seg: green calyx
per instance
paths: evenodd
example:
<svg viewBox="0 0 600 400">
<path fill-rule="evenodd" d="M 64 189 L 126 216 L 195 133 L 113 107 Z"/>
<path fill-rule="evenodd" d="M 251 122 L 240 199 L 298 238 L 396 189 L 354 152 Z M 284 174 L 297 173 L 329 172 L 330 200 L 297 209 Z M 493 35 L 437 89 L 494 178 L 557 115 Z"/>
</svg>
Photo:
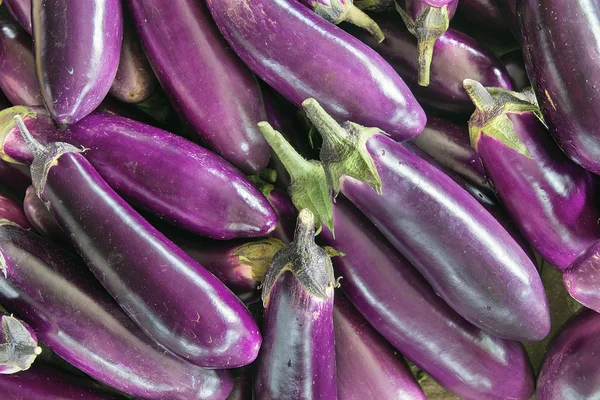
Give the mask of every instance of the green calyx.
<svg viewBox="0 0 600 400">
<path fill-rule="evenodd" d="M 527 90 L 519 93 L 499 88 L 486 88 L 478 82 L 470 79 L 465 79 L 462 84 L 476 108 L 469 121 L 469 133 L 472 146 L 477 150 L 478 141 L 482 134 L 492 137 L 521 154 L 531 158 L 531 154 L 514 130 L 513 125 L 507 114 L 512 113 L 523 113 L 532 112 L 539 118 L 541 114 L 532 91 Z"/>
<path fill-rule="evenodd" d="M 37 344 L 37 340 L 33 337 L 30 331 L 17 319 L 12 316 L 2 316 L 2 329 L 4 334 L 5 342 L 0 344 L 0 365 L 8 366 L 12 367 L 12 372 L 27 370 L 42 350 Z"/>
<path fill-rule="evenodd" d="M 418 83 L 422 86 L 428 86 L 430 81 L 430 70 L 433 54 L 434 46 L 438 38 L 442 36 L 447 30 L 449 26 L 449 18 L 447 6 L 439 7 L 433 7 L 428 5 L 418 14 L 414 20 L 411 17 L 396 1 L 395 6 L 402 19 L 410 33 L 416 37 L 418 49 Z"/>
<path fill-rule="evenodd" d="M 346 1 L 342 2 L 337 0 L 328 1 L 326 5 L 318 1 L 313 1 L 313 8 L 316 14 L 336 25 L 342 22 L 346 21 L 366 30 L 374 36 L 378 43 L 382 42 L 385 37 L 378 24 L 365 13 L 355 6 L 352 1 Z"/>
<path fill-rule="evenodd" d="M 38 115 L 31 108 L 24 106 L 15 106 L 2 110 L 0 113 L 0 158 L 5 161 L 18 164 L 21 164 L 6 154 L 4 150 L 4 143 L 7 136 L 16 126 L 15 116 L 19 116 L 23 119 L 34 118 Z"/>
<path fill-rule="evenodd" d="M 276 253 L 286 246 L 282 241 L 274 238 L 268 238 L 260 240 L 246 243 L 237 248 L 232 254 L 237 257 L 239 262 L 248 266 L 249 266 L 252 272 L 252 278 L 257 281 L 262 281 L 266 271 Z"/>
<path fill-rule="evenodd" d="M 393 7 L 394 0 L 358 0 L 354 2 L 356 7 L 362 10 L 371 11 L 385 11 Z"/>
</svg>

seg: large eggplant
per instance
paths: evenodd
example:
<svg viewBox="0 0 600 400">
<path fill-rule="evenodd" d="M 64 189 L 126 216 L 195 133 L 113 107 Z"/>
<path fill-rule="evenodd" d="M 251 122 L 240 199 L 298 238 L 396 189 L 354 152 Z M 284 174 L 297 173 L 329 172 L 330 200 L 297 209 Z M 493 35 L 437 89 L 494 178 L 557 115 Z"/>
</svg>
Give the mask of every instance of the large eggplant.
<svg viewBox="0 0 600 400">
<path fill-rule="evenodd" d="M 375 52 L 337 27 L 324 20 L 295 0 L 257 0 L 250 3 L 240 0 L 208 0 L 207 3 L 214 18 L 222 33 L 239 56 L 265 82 L 298 106 L 307 98 L 314 97 L 321 101 L 336 118 L 348 119 L 372 126 L 379 126 L 397 140 L 406 140 L 418 135 L 425 125 L 426 117 L 422 109 L 397 73 Z"/>
<path fill-rule="evenodd" d="M 70 124 L 76 122 L 97 108 L 107 94 L 114 80 L 119 62 L 121 48 L 123 24 L 121 4 L 121 0 L 32 0 L 32 28 L 37 79 L 45 105 L 57 122 L 63 124 Z"/>
<path fill-rule="evenodd" d="M 36 358 L 43 350 L 38 345 L 37 336 L 31 327 L 26 323 L 11 315 L 4 313 L 0 313 L 0 374 L 12 374 L 29 369 Z"/>
<path fill-rule="evenodd" d="M 255 78 L 229 48 L 219 33 L 202 1 L 192 0 L 165 1 L 161 0 L 128 0 L 130 9 L 146 55 L 161 85 L 170 98 L 173 105 L 200 137 L 209 147 L 246 173 L 258 173 L 269 163 L 270 152 L 266 143 L 256 128 L 256 123 L 266 117 L 258 85 Z"/>
<path fill-rule="evenodd" d="M 524 57 L 527 73 L 535 90 L 545 121 L 563 151 L 573 160 L 595 174 L 600 173 L 600 133 L 597 128 L 597 111 L 600 107 L 600 92 L 596 89 L 600 83 L 600 65 L 596 56 L 600 51 L 600 3 L 595 0 L 522 0 L 519 6 L 519 26 Z"/>
<path fill-rule="evenodd" d="M 195 366 L 173 355 L 154 343 L 135 325 L 89 273 L 81 262 L 35 234 L 12 225 L 1 225 L 0 230 L 0 252 L 5 275 L 0 278 L 0 301 L 10 310 L 18 313 L 34 330 L 42 341 L 62 358 L 89 375 L 117 389 L 134 396 L 149 399 L 224 399 L 231 390 L 233 384 L 229 375 L 223 371 L 212 371 Z M 38 385 L 48 384 L 39 380 Z"/>
<path fill-rule="evenodd" d="M 339 292 L 335 294 L 333 317 L 335 334 L 336 362 L 336 371 L 338 394 L 339 400 L 390 399 L 415 400 L 426 400 L 425 395 L 406 364 L 396 352 L 369 324 L 358 312 L 344 295 Z"/>
<path fill-rule="evenodd" d="M 3 136 L 1 155 L 7 160 L 30 164 L 34 157 L 24 142 L 14 122 L 13 116 L 20 115 L 25 124 L 37 140 L 45 144 L 55 141 L 64 141 L 87 149 L 84 154 L 108 183 L 131 203 L 155 214 L 169 222 L 198 234 L 216 239 L 229 239 L 243 237 L 264 236 L 275 228 L 277 221 L 275 213 L 261 194 L 246 177 L 217 155 L 180 137 L 157 128 L 118 116 L 100 113 L 95 113 L 64 130 L 56 129 L 47 111 L 40 108 L 13 108 L 0 113 Z"/>
<path fill-rule="evenodd" d="M 66 143 L 57 142 L 43 146 L 30 135 L 18 116 L 17 122 L 25 139 L 35 155 L 31 168 L 33 185 L 38 195 L 47 206 L 91 270 L 127 313 L 142 329 L 146 334 L 169 350 L 190 362 L 206 367 L 232 368 L 249 364 L 256 358 L 262 340 L 257 325 L 241 301 L 215 277 L 153 227 L 111 189 L 76 147 Z"/>
<path fill-rule="evenodd" d="M 15 20 L 19 22 L 24 29 L 31 35 L 32 31 L 31 12 L 31 0 L 4 0 L 3 4 L 5 5 L 9 12 Z"/>
<path fill-rule="evenodd" d="M 584 400 L 595 399 L 600 396 L 600 372 L 597 356 L 600 351 L 600 343 L 598 339 L 600 332 L 600 314 L 589 310 L 584 310 L 566 322 L 561 331 L 551 343 L 546 353 L 540 372 L 537 383 L 536 400 Z"/>
<path fill-rule="evenodd" d="M 293 241 L 275 255 L 267 271 L 263 282 L 262 297 L 265 308 L 264 323 L 263 327 L 265 339 L 260 352 L 256 383 L 256 394 L 259 399 L 320 399 L 337 400 L 335 349 L 333 319 L 333 302 L 335 281 L 331 261 L 328 254 L 314 242 L 315 228 L 315 219 L 311 212 L 305 209 L 300 211 Z"/>
<path fill-rule="evenodd" d="M 434 54 L 430 72 L 430 84 L 426 87 L 420 86 L 418 82 L 417 41 L 403 25 L 398 16 L 391 14 L 374 15 L 375 20 L 381 27 L 386 37 L 386 41 L 377 44 L 372 37 L 361 30 L 351 27 L 344 28 L 378 52 L 396 71 L 407 83 L 419 101 L 423 105 L 448 114 L 467 114 L 473 111 L 473 107 L 462 86 L 463 79 L 469 78 L 483 82 L 487 86 L 493 86 L 511 89 L 510 79 L 503 65 L 491 51 L 474 39 L 451 28 L 435 42 Z M 382 125 L 362 123 L 367 126 L 377 126 L 386 131 Z M 338 120 L 345 119 L 339 116 Z"/>
</svg>

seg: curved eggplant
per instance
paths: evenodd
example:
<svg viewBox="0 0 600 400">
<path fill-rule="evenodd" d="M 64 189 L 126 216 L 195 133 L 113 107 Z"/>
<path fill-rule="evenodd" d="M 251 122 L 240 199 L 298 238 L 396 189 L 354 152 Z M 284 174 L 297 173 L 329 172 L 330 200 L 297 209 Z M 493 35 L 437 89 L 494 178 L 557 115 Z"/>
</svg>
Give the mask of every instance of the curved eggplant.
<svg viewBox="0 0 600 400">
<path fill-rule="evenodd" d="M 0 193 L 0 223 L 5 222 L 9 222 L 21 227 L 24 229 L 31 229 L 31 226 L 20 204 L 19 204 L 12 199 Z"/>
<path fill-rule="evenodd" d="M 265 112 L 258 85 L 254 77 L 227 46 L 211 19 L 208 11 L 202 1 L 190 0 L 165 1 L 161 0 L 129 0 L 129 6 L 146 55 L 161 85 L 170 98 L 172 104 L 204 142 L 209 147 L 246 173 L 258 173 L 268 165 L 270 154 L 268 146 L 256 128 L 256 123 L 265 118 Z"/>
<path fill-rule="evenodd" d="M 506 69 L 510 78 L 514 91 L 521 91 L 531 86 L 525 67 L 521 49 L 517 49 L 501 56 L 500 58 Z"/>
<path fill-rule="evenodd" d="M 520 4 L 519 13 L 520 17 L 519 26 L 526 68 L 546 122 L 562 150 L 574 161 L 593 173 L 600 174 L 600 133 L 597 128 L 597 111 L 600 107 L 600 92 L 596 89 L 600 84 L 600 65 L 596 56 L 600 51 L 600 4 L 595 0 L 522 0 Z"/>
<path fill-rule="evenodd" d="M 28 370 L 42 350 L 38 345 L 37 337 L 34 331 L 28 324 L 9 314 L 3 313 L 0 316 L 0 374 L 12 374 L 23 371 Z"/>
<path fill-rule="evenodd" d="M 262 341 L 257 325 L 241 301 L 216 278 L 159 232 L 111 189 L 76 147 L 58 142 L 43 146 L 32 137 L 18 116 L 17 124 L 35 155 L 31 168 L 33 185 L 38 195 L 54 216 L 90 269 L 126 312 L 142 329 L 146 334 L 172 352 L 190 362 L 205 367 L 220 368 L 233 368 L 250 364 L 256 357 Z"/>
<path fill-rule="evenodd" d="M 31 12 L 31 0 L 4 0 L 3 3 L 5 5 L 9 12 L 16 21 L 20 23 L 23 28 L 31 35 L 32 31 Z"/>
<path fill-rule="evenodd" d="M 121 4 L 120 0 L 32 0 L 32 25 L 36 76 L 45 105 L 57 122 L 63 124 L 73 124 L 97 108 L 107 94 L 116 75 L 121 49 L 123 24 Z"/>
<path fill-rule="evenodd" d="M 14 123 L 14 116 L 19 115 L 36 139 L 44 144 L 56 141 L 64 141 L 76 146 L 86 148 L 85 156 L 111 186 L 131 203 L 155 214 L 169 222 L 198 234 L 216 239 L 264 236 L 275 228 L 277 221 L 275 213 L 261 194 L 246 177 L 224 160 L 213 153 L 176 135 L 151 126 L 114 115 L 95 113 L 64 130 L 56 129 L 47 111 L 39 108 L 15 108 L 0 112 L 0 134 L 3 138 L 0 154 L 6 160 L 29 164 L 33 157 Z"/>
<path fill-rule="evenodd" d="M 212 371 L 195 366 L 167 352 L 148 338 L 127 316 L 89 274 L 79 260 L 61 250 L 37 235 L 12 225 L 1 225 L 0 230 L 0 251 L 3 269 L 6 275 L 0 276 L 0 300 L 7 308 L 18 313 L 35 331 L 40 339 L 58 355 L 85 373 L 119 390 L 137 397 L 152 399 L 225 399 L 233 386 L 232 378 L 224 371 Z M 46 386 L 48 382 L 40 381 L 30 387 L 34 391 L 39 389 L 37 385 Z M 60 392 L 66 390 L 59 380 L 57 384 Z M 6 380 L 0 380 L 0 387 L 4 387 Z"/>
<path fill-rule="evenodd" d="M 319 17 L 295 0 L 257 0 L 249 4 L 243 0 L 208 0 L 207 4 L 220 30 L 237 54 L 261 79 L 298 106 L 308 97 L 318 98 L 337 119 L 349 119 L 372 126 L 380 126 L 396 140 L 406 140 L 416 136 L 421 132 L 426 122 L 426 117 L 422 109 L 397 73 L 375 52 L 340 29 Z"/>
<path fill-rule="evenodd" d="M 56 220 L 48 210 L 43 202 L 38 197 L 33 186 L 29 186 L 26 191 L 23 207 L 24 212 L 27 219 L 35 231 L 41 235 L 51 240 L 62 242 L 68 241 L 68 239 L 58 224 Z"/>
</svg>

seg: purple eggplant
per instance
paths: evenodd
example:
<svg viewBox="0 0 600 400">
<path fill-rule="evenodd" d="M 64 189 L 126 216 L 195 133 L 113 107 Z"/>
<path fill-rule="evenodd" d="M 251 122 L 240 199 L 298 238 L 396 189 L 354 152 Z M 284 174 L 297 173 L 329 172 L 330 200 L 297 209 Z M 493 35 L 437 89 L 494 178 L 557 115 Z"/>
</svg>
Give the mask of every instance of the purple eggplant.
<svg viewBox="0 0 600 400">
<path fill-rule="evenodd" d="M 502 16 L 506 25 L 517 39 L 519 38 L 518 22 L 517 13 L 517 2 L 520 0 L 494 0 L 494 1 Z"/>
<path fill-rule="evenodd" d="M 322 19 L 295 0 L 257 0 L 251 3 L 240 0 L 208 0 L 207 4 L 220 30 L 235 51 L 250 68 L 269 85 L 299 107 L 306 98 L 314 97 L 321 101 L 337 119 L 350 119 L 371 126 L 380 126 L 396 140 L 406 140 L 416 136 L 422 131 L 426 121 L 426 116 L 408 88 L 392 67 L 371 49 L 335 26 Z"/>
<path fill-rule="evenodd" d="M 259 188 L 275 211 L 277 216 L 278 222 L 277 227 L 268 235 L 271 237 L 279 240 L 286 244 L 290 243 L 293 239 L 294 229 L 297 218 L 297 211 L 286 192 L 280 189 L 275 188 L 271 185 L 265 185 Z"/>
<path fill-rule="evenodd" d="M 9 314 L 3 313 L 0 316 L 0 374 L 12 374 L 29 369 L 36 358 L 43 350 L 38 345 L 37 336 L 33 330 L 28 324 Z"/>
<path fill-rule="evenodd" d="M 135 325 L 93 278 L 79 260 L 61 250 L 37 235 L 12 225 L 1 225 L 0 230 L 0 251 L 3 269 L 6 275 L 0 278 L 0 300 L 7 308 L 18 313 L 31 326 L 42 341 L 62 358 L 90 376 L 128 394 L 147 399 L 225 399 L 231 390 L 233 383 L 227 372 L 203 369 L 174 356 L 153 342 Z"/>
<path fill-rule="evenodd" d="M 470 195 L 445 174 L 385 135 L 377 128 L 366 128 L 351 122 L 345 123 L 343 127 L 330 117 L 313 98 L 304 102 L 305 112 L 324 138 L 321 155 L 327 179 L 335 195 L 340 191 L 365 214 L 390 241 L 425 277 L 441 297 L 464 318 L 480 328 L 497 336 L 520 341 L 536 341 L 546 337 L 550 328 L 550 318 L 546 296 L 539 276 L 533 263 L 528 256 L 492 215 Z M 314 182 L 311 187 L 295 188 L 297 192 L 315 190 Z M 318 210 L 319 214 L 331 213 L 329 204 L 328 209 Z"/>
<path fill-rule="evenodd" d="M 553 339 L 546 353 L 540 372 L 537 383 L 536 400 L 582 400 L 595 399 L 600 396 L 600 370 L 598 366 L 597 356 L 600 351 L 600 343 L 597 338 L 600 333 L 600 314 L 589 310 L 584 310 L 566 322 L 560 333 Z"/>
<path fill-rule="evenodd" d="M 370 46 L 388 61 L 397 72 L 407 83 L 421 104 L 449 114 L 467 114 L 473 112 L 473 107 L 462 86 L 463 79 L 469 78 L 482 82 L 487 86 L 493 86 L 511 89 L 510 79 L 503 65 L 491 51 L 472 38 L 451 28 L 436 41 L 433 60 L 431 66 L 429 86 L 423 87 L 418 84 L 417 41 L 405 28 L 397 15 L 388 14 L 376 15 L 375 20 L 381 27 L 386 37 L 384 42 L 377 44 L 370 35 L 352 27 L 345 28 L 352 34 Z M 381 126 L 371 124 L 365 126 Z"/>
<path fill-rule="evenodd" d="M 460 0 L 458 3 L 458 7 L 456 13 L 457 17 L 471 26 L 476 26 L 477 28 L 497 35 L 510 34 L 507 23 L 506 23 L 500 10 L 494 0 Z"/>
<path fill-rule="evenodd" d="M 192 0 L 165 1 L 161 0 L 128 0 L 130 9 L 146 55 L 161 85 L 170 98 L 173 105 L 207 146 L 219 154 L 246 173 L 257 173 L 268 165 L 270 154 L 268 146 L 256 128 L 256 123 L 265 118 L 265 112 L 258 85 L 254 77 L 227 46 L 211 19 L 208 11 L 202 1 Z"/>
<path fill-rule="evenodd" d="M 600 107 L 600 92 L 596 89 L 600 83 L 600 65 L 596 56 L 600 51 L 600 42 L 598 38 L 600 30 L 600 3 L 595 0 L 522 0 L 519 8 L 521 40 L 527 73 L 535 90 L 545 121 L 562 150 L 574 161 L 593 173 L 600 174 L 600 134 L 597 128 L 597 111 Z"/>
<path fill-rule="evenodd" d="M 49 239 L 61 242 L 65 242 L 69 240 L 58 224 L 56 220 L 48 210 L 43 202 L 38 197 L 33 186 L 29 186 L 26 191 L 25 198 L 23 204 L 23 210 L 28 221 L 35 231 L 41 235 Z"/>
<path fill-rule="evenodd" d="M 592 309 L 597 312 L 600 312 L 600 272 L 598 267 L 598 263 L 600 259 L 600 239 L 588 248 L 573 261 L 569 268 L 564 271 L 563 280 L 566 290 L 573 298 L 586 307 Z"/>
<path fill-rule="evenodd" d="M 157 128 L 114 115 L 95 113 L 64 130 L 56 130 L 47 111 L 43 109 L 13 108 L 0 113 L 0 121 L 4 122 L 3 157 L 8 160 L 29 164 L 34 159 L 11 118 L 18 114 L 37 140 L 45 144 L 55 141 L 66 141 L 75 146 L 86 148 L 85 156 L 111 186 L 133 204 L 157 215 L 169 222 L 198 234 L 216 239 L 263 236 L 272 231 L 277 223 L 276 216 L 266 200 L 250 181 L 228 163 L 213 153 L 182 138 Z"/>
<path fill-rule="evenodd" d="M 31 0 L 4 0 L 3 3 L 5 5 L 9 12 L 16 21 L 20 23 L 23 28 L 31 35 L 32 31 L 31 12 Z"/>
<path fill-rule="evenodd" d="M 507 71 L 509 76 L 514 90 L 521 91 L 531 86 L 525 67 L 521 49 L 517 49 L 501 56 L 501 60 Z"/>
<path fill-rule="evenodd" d="M 259 355 L 256 383 L 256 394 L 259 399 L 320 399 L 337 400 L 336 375 L 336 366 L 333 319 L 333 303 L 335 282 L 330 256 L 314 242 L 315 230 L 315 219 L 311 212 L 305 209 L 300 211 L 293 241 L 278 252 L 273 259 L 265 274 L 262 290 L 262 298 L 265 310 L 263 331 L 265 339 Z"/>
<path fill-rule="evenodd" d="M 422 86 L 428 86 L 430 82 L 430 71 L 434 48 L 436 41 L 446 32 L 449 27 L 449 22 L 453 17 L 457 8 L 458 0 L 401 0 L 403 7 L 396 2 L 396 8 L 409 32 L 417 39 L 417 46 L 418 84 Z"/>
<path fill-rule="evenodd" d="M 70 124 L 75 123 L 97 108 L 107 94 L 115 77 L 119 63 L 123 31 L 122 9 L 120 0 L 32 0 L 32 31 L 37 79 L 45 105 L 57 122 L 61 124 Z"/>
<path fill-rule="evenodd" d="M 476 81 L 465 80 L 464 86 L 477 108 L 469 122 L 469 130 L 472 144 L 483 162 L 486 171 L 503 206 L 529 242 L 543 258 L 562 270 L 566 269 L 577 257 L 600 238 L 600 210 L 598 206 L 598 192 L 595 180 L 590 173 L 566 157 L 532 111 L 537 110 L 537 104 L 527 101 L 527 95 L 534 99 L 532 92 L 519 93 L 484 87 Z"/>
<path fill-rule="evenodd" d="M 336 372 L 339 400 L 390 399 L 417 400 L 426 400 L 425 395 L 406 364 L 396 352 L 369 324 L 358 312 L 344 295 L 340 293 L 335 294 L 333 317 L 335 334 Z"/>
<path fill-rule="evenodd" d="M 21 205 L 14 200 L 0 193 L 0 222 L 9 222 L 21 227 L 25 229 L 31 229 L 31 225 L 30 225 Z"/>
<path fill-rule="evenodd" d="M 31 39 L 27 33 L 16 22 L 5 19 L 0 21 L 0 88 L 12 104 L 31 106 L 42 105 L 43 101 L 37 81 L 36 82 L 35 70 Z"/>
<path fill-rule="evenodd" d="M 216 278 L 159 232 L 113 191 L 81 153 L 83 151 L 69 144 L 57 142 L 44 147 L 32 137 L 18 116 L 16 122 L 35 156 L 31 167 L 33 185 L 37 193 L 69 237 L 73 245 L 102 284 L 146 334 L 172 352 L 199 366 L 232 368 L 250 364 L 256 357 L 262 340 L 257 325 L 241 301 Z"/>
<path fill-rule="evenodd" d="M 29 168 L 25 166 L 8 162 L 0 159 L 0 187 L 5 188 L 9 191 L 14 192 L 17 197 L 22 198 L 27 188 L 31 183 Z"/>
</svg>

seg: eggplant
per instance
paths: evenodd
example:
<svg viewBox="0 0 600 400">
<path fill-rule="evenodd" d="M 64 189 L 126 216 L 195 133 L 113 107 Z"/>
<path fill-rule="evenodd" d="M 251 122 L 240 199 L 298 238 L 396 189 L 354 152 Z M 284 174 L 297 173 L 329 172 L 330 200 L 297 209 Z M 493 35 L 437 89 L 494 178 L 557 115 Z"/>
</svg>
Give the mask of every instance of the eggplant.
<svg viewBox="0 0 600 400">
<path fill-rule="evenodd" d="M 275 211 L 278 221 L 276 228 L 272 232 L 268 233 L 270 237 L 277 239 L 286 244 L 291 242 L 293 238 L 295 223 L 297 216 L 297 211 L 286 192 L 280 189 L 272 187 L 271 185 L 266 185 L 260 189 Z"/>
<path fill-rule="evenodd" d="M 390 13 L 373 16 L 386 35 L 386 40 L 378 45 L 371 36 L 351 26 L 345 29 L 378 52 L 396 71 L 405 80 L 419 102 L 425 106 L 454 117 L 458 114 L 468 114 L 473 112 L 473 106 L 462 86 L 463 79 L 469 78 L 480 81 L 485 85 L 512 89 L 510 79 L 504 67 L 493 52 L 474 39 L 451 28 L 435 42 L 434 57 L 431 65 L 430 84 L 426 87 L 420 86 L 417 79 L 419 66 L 416 60 L 418 51 L 416 40 L 402 24 L 399 17 Z M 384 126 L 368 123 L 362 123 L 367 126 L 378 126 L 385 131 Z M 339 121 L 347 118 L 335 117 Z"/>
<path fill-rule="evenodd" d="M 390 399 L 417 400 L 426 400 L 425 395 L 406 364 L 396 352 L 369 324 L 358 312 L 342 293 L 335 293 L 333 316 L 335 335 L 336 371 L 338 394 L 339 400 Z"/>
<path fill-rule="evenodd" d="M 18 23 L 3 18 L 0 22 L 0 88 L 12 104 L 16 105 L 35 106 L 43 104 L 42 96 L 36 79 L 34 57 L 31 40 L 29 36 Z"/>
<path fill-rule="evenodd" d="M 77 122 L 98 107 L 110 89 L 117 71 L 121 49 L 123 25 L 121 4 L 120 0 L 31 0 L 32 30 L 36 77 L 40 88 L 44 104 L 56 121 L 61 124 L 71 124 Z"/>
<path fill-rule="evenodd" d="M 134 396 L 149 399 L 225 399 L 232 389 L 233 381 L 226 371 L 209 370 L 198 367 L 171 354 L 150 340 L 131 320 L 100 286 L 78 259 L 35 234 L 10 224 L 0 225 L 0 253 L 2 257 L 2 267 L 6 274 L 0 278 L 0 301 L 10 310 L 16 312 L 33 328 L 40 340 L 61 357 L 85 373 L 114 388 Z M 34 391 L 54 391 L 43 379 L 27 387 Z M 69 389 L 58 380 L 56 388 L 60 393 Z M 0 387 L 14 387 L 4 380 L 0 380 Z M 77 380 L 68 380 L 72 385 L 77 386 Z"/>
<path fill-rule="evenodd" d="M 14 108 L 0 113 L 0 119 L 4 135 L 2 156 L 8 161 L 15 161 L 27 164 L 31 163 L 33 155 L 24 142 L 14 122 L 14 116 L 18 114 L 37 140 L 45 144 L 55 141 L 66 141 L 75 146 L 88 148 L 84 154 L 108 183 L 132 204 L 155 214 L 169 222 L 195 233 L 215 239 L 230 239 L 244 237 L 264 236 L 275 228 L 277 221 L 275 213 L 261 194 L 246 177 L 224 160 L 213 153 L 184 139 L 157 128 L 114 115 L 95 113 L 64 130 L 56 130 L 46 109 Z"/>
<path fill-rule="evenodd" d="M 600 210 L 597 205 L 599 197 L 594 176 L 567 158 L 532 111 L 537 110 L 537 104 L 528 102 L 527 95 L 535 101 L 532 92 L 519 93 L 484 87 L 476 81 L 465 80 L 464 85 L 477 108 L 469 122 L 471 142 L 482 160 L 487 173 L 503 206 L 528 241 L 541 256 L 559 269 L 564 270 L 583 252 L 600 238 Z"/>
<path fill-rule="evenodd" d="M 428 86 L 430 82 L 430 70 L 435 42 L 449 29 L 449 23 L 456 11 L 459 0 L 402 0 L 404 8 L 396 2 L 396 9 L 401 17 L 408 30 L 417 40 L 418 58 L 417 56 L 418 74 L 418 84 L 422 86 Z"/>
<path fill-rule="evenodd" d="M 241 301 L 215 277 L 153 227 L 113 191 L 81 153 L 83 150 L 66 143 L 57 142 L 43 146 L 32 137 L 20 118 L 16 117 L 19 128 L 35 156 L 31 167 L 33 185 L 38 195 L 70 238 L 72 244 L 101 283 L 146 334 L 166 348 L 189 362 L 205 367 L 218 368 L 233 368 L 250 364 L 256 357 L 262 340 L 257 325 Z"/>
<path fill-rule="evenodd" d="M 518 28 L 517 5 L 518 0 L 494 0 L 496 6 L 499 10 L 506 24 L 513 34 L 518 40 L 520 36 Z"/>
<path fill-rule="evenodd" d="M 265 339 L 259 355 L 255 391 L 258 399 L 322 399 L 337 400 L 336 375 L 336 366 L 333 319 L 333 305 L 335 281 L 330 256 L 314 242 L 315 230 L 315 218 L 309 210 L 303 209 L 299 214 L 293 241 L 278 252 L 274 257 L 265 274 L 261 296 L 265 308 L 263 330 Z"/>
<path fill-rule="evenodd" d="M 31 12 L 31 0 L 4 0 L 3 4 L 4 4 L 13 18 L 31 35 L 32 31 Z"/>
<path fill-rule="evenodd" d="M 600 134 L 597 130 L 597 110 L 600 106 L 600 94 L 597 90 L 600 80 L 600 65 L 597 61 L 596 54 L 600 53 L 600 42 L 598 38 L 600 30 L 600 4 L 595 0 L 574 0 L 566 2 L 561 0 L 524 0 L 519 3 L 519 26 L 526 69 L 534 89 L 545 120 L 552 134 L 564 152 L 574 161 L 593 173 L 600 174 Z"/>
<path fill-rule="evenodd" d="M 25 229 L 31 229 L 31 226 L 20 204 L 19 204 L 14 200 L 0 193 L 0 222 L 9 222 Z"/>
<path fill-rule="evenodd" d="M 43 202 L 38 197 L 33 186 L 29 186 L 26 191 L 25 198 L 23 204 L 23 210 L 28 222 L 37 233 L 51 240 L 61 242 L 68 242 L 68 239 L 56 220 L 48 210 Z"/>
<path fill-rule="evenodd" d="M 597 365 L 597 355 L 600 350 L 600 343 L 597 339 L 600 332 L 600 314 L 589 310 L 583 310 L 566 322 L 561 331 L 553 340 L 546 353 L 537 382 L 536 400 L 585 400 L 598 398 L 600 394 L 600 370 Z"/>
<path fill-rule="evenodd" d="M 29 169 L 25 166 L 12 163 L 0 159 L 0 187 L 5 188 L 9 191 L 14 193 L 15 197 L 22 198 L 27 188 L 31 183 Z"/>
<path fill-rule="evenodd" d="M 256 128 L 256 123 L 266 117 L 258 85 L 254 77 L 227 46 L 211 19 L 208 11 L 202 1 L 192 0 L 178 0 L 166 2 L 162 0 L 128 0 L 136 28 L 149 62 L 161 85 L 170 98 L 172 104 L 207 146 L 246 173 L 257 173 L 266 167 L 269 161 L 270 153 L 268 146 Z"/>
<path fill-rule="evenodd" d="M 295 0 L 257 0 L 251 3 L 240 0 L 208 0 L 207 4 L 221 32 L 236 53 L 259 77 L 298 107 L 308 97 L 318 98 L 337 119 L 350 119 L 372 126 L 380 126 L 396 140 L 406 140 L 418 135 L 426 124 L 426 117 L 421 107 L 400 77 L 385 61 L 371 49 L 338 28 L 319 17 Z"/>
<path fill-rule="evenodd" d="M 598 240 L 577 257 L 563 274 L 563 281 L 566 289 L 570 296 L 586 307 L 592 309 L 597 312 L 600 312 L 600 287 L 598 283 L 600 279 L 600 274 L 598 270 L 598 261 L 600 258 L 600 240 Z"/>
<path fill-rule="evenodd" d="M 42 350 L 38 345 L 37 336 L 30 326 L 26 323 L 13 316 L 6 313 L 0 313 L 0 374 L 12 374 L 23 371 L 28 370 Z"/>
<path fill-rule="evenodd" d="M 507 71 L 512 84 L 513 90 L 517 91 L 521 91 L 531 86 L 525 67 L 521 49 L 517 49 L 501 56 L 501 60 Z"/>
</svg>

